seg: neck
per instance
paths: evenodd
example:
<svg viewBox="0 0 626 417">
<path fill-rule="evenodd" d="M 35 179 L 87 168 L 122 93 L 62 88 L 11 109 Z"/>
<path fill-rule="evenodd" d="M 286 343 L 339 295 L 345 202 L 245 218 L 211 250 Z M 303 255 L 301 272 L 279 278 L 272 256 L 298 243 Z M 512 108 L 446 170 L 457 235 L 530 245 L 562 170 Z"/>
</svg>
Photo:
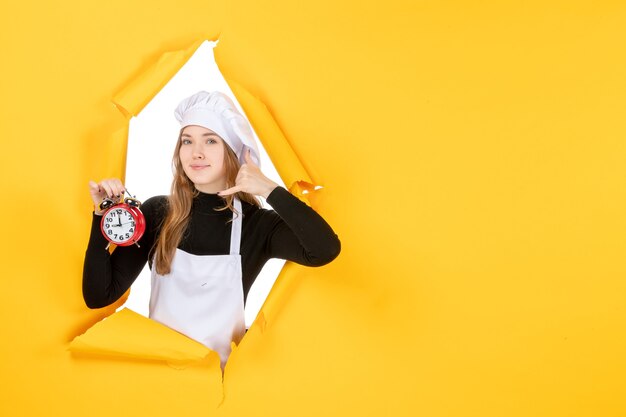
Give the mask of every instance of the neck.
<svg viewBox="0 0 626 417">
<path fill-rule="evenodd" d="M 227 188 L 225 182 L 223 182 L 219 184 L 194 184 L 195 188 L 199 191 L 206 194 L 217 194 L 217 192 L 225 190 Z"/>
<path fill-rule="evenodd" d="M 204 194 L 218 195 L 217 194 L 217 192 L 222 190 L 224 189 L 220 189 L 214 188 L 216 189 L 206 189 L 202 187 L 196 187 L 197 190 Z"/>
<path fill-rule="evenodd" d="M 225 199 L 222 197 L 214 193 L 206 193 L 200 190 L 196 190 L 200 192 L 193 200 L 193 212 L 205 215 L 223 215 L 227 212 L 219 212 L 215 209 L 225 206 Z"/>
</svg>

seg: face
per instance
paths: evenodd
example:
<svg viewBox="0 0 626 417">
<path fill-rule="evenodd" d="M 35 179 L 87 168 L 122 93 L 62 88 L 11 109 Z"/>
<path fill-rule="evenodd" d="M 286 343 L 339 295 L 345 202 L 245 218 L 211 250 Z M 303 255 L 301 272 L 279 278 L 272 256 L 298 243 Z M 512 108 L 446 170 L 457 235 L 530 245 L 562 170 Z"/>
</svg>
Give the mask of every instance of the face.
<svg viewBox="0 0 626 417">
<path fill-rule="evenodd" d="M 184 128 L 181 137 L 181 143 L 179 153 L 180 160 L 185 173 L 199 191 L 207 193 L 216 193 L 226 188 L 226 183 L 224 161 L 225 146 L 228 146 L 216 133 L 204 127 L 191 125 Z"/>
</svg>

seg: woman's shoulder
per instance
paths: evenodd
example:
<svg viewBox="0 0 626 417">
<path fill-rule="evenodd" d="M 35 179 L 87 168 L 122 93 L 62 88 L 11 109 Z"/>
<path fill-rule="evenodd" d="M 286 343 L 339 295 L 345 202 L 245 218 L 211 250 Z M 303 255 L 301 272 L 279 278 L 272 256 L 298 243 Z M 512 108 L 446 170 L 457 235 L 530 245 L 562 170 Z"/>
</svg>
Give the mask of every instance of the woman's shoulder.
<svg viewBox="0 0 626 417">
<path fill-rule="evenodd" d="M 256 205 L 245 201 L 241 201 L 242 208 L 243 214 L 244 212 L 244 217 L 253 215 L 257 213 L 260 208 Z"/>
<path fill-rule="evenodd" d="M 244 215 L 243 219 L 248 225 L 253 224 L 258 225 L 264 223 L 273 223 L 280 219 L 280 217 L 273 209 L 269 208 L 260 207 L 256 205 L 243 201 L 242 202 L 242 210 Z"/>
<path fill-rule="evenodd" d="M 140 208 L 145 215 L 154 218 L 160 218 L 164 216 L 166 212 L 168 203 L 168 196 L 164 195 L 160 195 L 158 196 L 154 196 L 149 198 L 143 202 Z"/>
<path fill-rule="evenodd" d="M 166 204 L 168 200 L 168 196 L 166 195 L 156 195 L 158 196 L 153 196 L 149 198 L 142 203 L 142 205 L 159 205 Z"/>
</svg>

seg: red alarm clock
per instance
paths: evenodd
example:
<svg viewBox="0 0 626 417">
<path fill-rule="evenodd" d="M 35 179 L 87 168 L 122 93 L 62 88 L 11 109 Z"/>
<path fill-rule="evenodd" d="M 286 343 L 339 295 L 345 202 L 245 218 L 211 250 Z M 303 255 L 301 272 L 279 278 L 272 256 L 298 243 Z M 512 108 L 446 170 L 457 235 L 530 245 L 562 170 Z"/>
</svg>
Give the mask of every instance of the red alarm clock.
<svg viewBox="0 0 626 417">
<path fill-rule="evenodd" d="M 109 198 L 105 198 L 100 205 L 100 210 L 106 210 L 102 217 L 100 228 L 104 236 L 109 242 L 119 246 L 129 246 L 133 244 L 139 246 L 138 241 L 144 234 L 146 225 L 145 218 L 140 209 L 141 202 L 133 197 L 125 197 L 124 202 L 117 203 Z"/>
</svg>

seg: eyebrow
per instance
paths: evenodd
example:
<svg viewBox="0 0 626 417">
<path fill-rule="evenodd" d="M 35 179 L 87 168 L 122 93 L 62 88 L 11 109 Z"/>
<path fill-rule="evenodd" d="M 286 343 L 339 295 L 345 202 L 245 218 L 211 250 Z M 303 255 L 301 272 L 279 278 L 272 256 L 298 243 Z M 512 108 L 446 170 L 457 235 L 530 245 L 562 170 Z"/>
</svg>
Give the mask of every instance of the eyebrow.
<svg viewBox="0 0 626 417">
<path fill-rule="evenodd" d="M 200 136 L 204 137 L 209 136 L 214 136 L 218 137 L 220 136 L 213 132 L 208 132 L 210 133 L 204 133 Z M 184 133 L 180 136 L 183 137 L 192 137 L 192 136 L 186 133 Z"/>
</svg>

